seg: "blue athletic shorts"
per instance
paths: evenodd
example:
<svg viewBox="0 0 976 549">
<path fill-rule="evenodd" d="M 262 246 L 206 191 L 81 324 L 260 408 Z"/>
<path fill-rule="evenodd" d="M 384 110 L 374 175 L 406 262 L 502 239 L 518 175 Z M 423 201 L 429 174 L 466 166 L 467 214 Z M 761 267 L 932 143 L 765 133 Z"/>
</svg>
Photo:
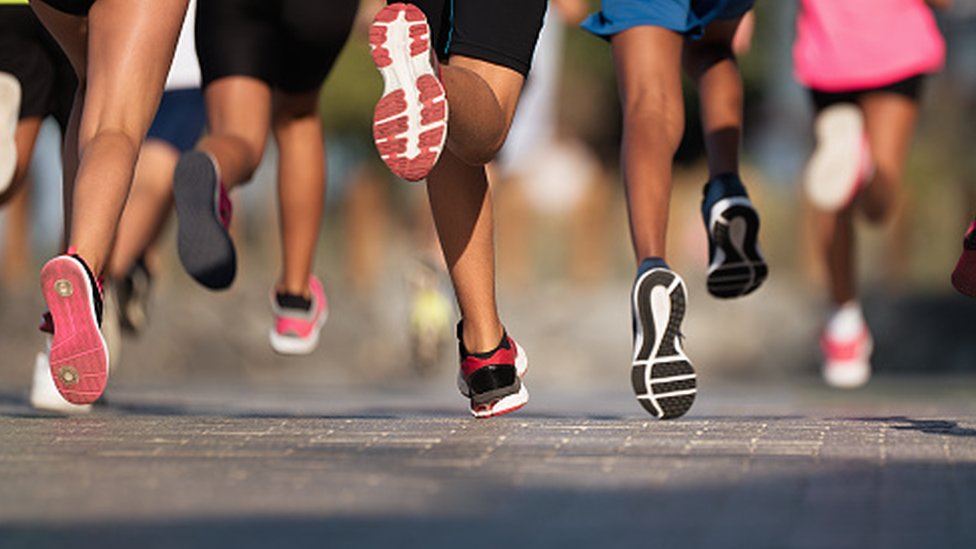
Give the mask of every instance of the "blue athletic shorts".
<svg viewBox="0 0 976 549">
<path fill-rule="evenodd" d="M 620 32 L 638 26 L 656 26 L 672 30 L 690 37 L 701 37 L 705 27 L 713 21 L 735 19 L 742 16 L 754 6 L 756 0 L 602 0 L 602 10 L 589 16 L 581 26 L 592 33 L 607 39 Z"/>
<path fill-rule="evenodd" d="M 167 142 L 182 153 L 192 150 L 200 138 L 206 125 L 206 112 L 202 93 L 199 88 L 172 90 L 164 92 L 159 108 L 147 135 L 147 139 L 157 139 Z"/>
</svg>

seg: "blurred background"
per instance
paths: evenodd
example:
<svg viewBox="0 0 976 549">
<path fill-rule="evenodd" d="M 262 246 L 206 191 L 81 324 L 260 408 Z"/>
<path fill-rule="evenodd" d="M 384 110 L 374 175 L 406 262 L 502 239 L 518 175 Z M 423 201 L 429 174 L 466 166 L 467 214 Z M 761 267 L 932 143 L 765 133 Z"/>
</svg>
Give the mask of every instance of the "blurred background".
<svg viewBox="0 0 976 549">
<path fill-rule="evenodd" d="M 113 362 L 113 383 L 145 385 L 227 379 L 259 384 L 301 385 L 311 381 L 376 384 L 421 376 L 450 388 L 456 365 L 453 331 L 457 313 L 436 245 L 423 186 L 396 180 L 380 161 L 371 141 L 372 112 L 382 84 L 369 57 L 364 25 L 359 25 L 321 94 L 321 117 L 327 132 L 329 190 L 316 265 L 332 308 L 318 350 L 307 357 L 285 358 L 273 354 L 266 339 L 272 320 L 269 295 L 279 260 L 273 144 L 253 181 L 235 194 L 234 232 L 239 258 L 238 279 L 229 291 L 213 294 L 195 284 L 182 270 L 176 257 L 171 224 L 153 261 L 156 273 L 150 322 L 139 336 L 124 335 L 120 359 Z M 619 167 L 620 113 L 609 45 L 551 15 L 535 63 L 549 71 L 530 77 L 521 110 L 541 109 L 524 143 L 537 143 L 530 132 L 545 133 L 544 148 L 512 144 L 493 168 L 499 297 L 502 319 L 533 359 L 533 384 L 627 382 L 631 335 L 628 298 L 634 268 Z M 743 175 L 763 220 L 761 240 L 772 274 L 761 291 L 738 301 L 716 301 L 705 291 L 706 237 L 699 211 L 700 192 L 707 176 L 695 94 L 686 87 L 687 125 L 674 182 L 669 247 L 670 263 L 687 280 L 690 297 L 684 345 L 704 379 L 801 378 L 817 384 L 818 338 L 826 310 L 823 276 L 811 250 L 809 209 L 800 192 L 799 177 L 812 146 L 811 109 L 804 90 L 794 80 L 790 61 L 797 2 L 761 0 L 756 9 L 756 30 L 751 49 L 740 58 L 747 97 Z M 938 16 L 949 49 L 946 70 L 927 81 L 907 178 L 908 206 L 884 231 L 862 226 L 859 257 L 866 316 L 875 336 L 874 369 L 882 374 L 976 373 L 976 302 L 955 294 L 948 280 L 976 205 L 976 0 L 956 0 L 952 9 Z M 40 264 L 58 251 L 60 239 L 60 180 L 57 126 L 49 122 L 36 149 L 27 190 L 0 214 L 0 363 L 5 389 L 28 388 L 34 359 L 44 341 L 36 326 L 44 305 L 36 284 Z M 548 79 L 555 86 L 553 95 L 531 100 L 532 89 Z"/>
</svg>

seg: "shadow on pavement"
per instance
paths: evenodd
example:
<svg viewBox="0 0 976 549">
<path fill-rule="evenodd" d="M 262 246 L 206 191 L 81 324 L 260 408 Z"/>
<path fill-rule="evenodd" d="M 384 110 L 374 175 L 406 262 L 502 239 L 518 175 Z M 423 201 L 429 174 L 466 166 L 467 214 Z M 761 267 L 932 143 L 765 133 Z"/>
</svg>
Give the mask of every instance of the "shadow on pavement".
<svg viewBox="0 0 976 549">
<path fill-rule="evenodd" d="M 927 434 L 944 435 L 963 437 L 976 437 L 976 429 L 960 427 L 956 421 L 931 419 L 919 420 L 914 419 L 903 416 L 893 416 L 889 417 L 881 417 L 849 418 L 858 421 L 886 423 L 888 428 L 899 430 L 909 430 L 922 432 Z"/>
</svg>

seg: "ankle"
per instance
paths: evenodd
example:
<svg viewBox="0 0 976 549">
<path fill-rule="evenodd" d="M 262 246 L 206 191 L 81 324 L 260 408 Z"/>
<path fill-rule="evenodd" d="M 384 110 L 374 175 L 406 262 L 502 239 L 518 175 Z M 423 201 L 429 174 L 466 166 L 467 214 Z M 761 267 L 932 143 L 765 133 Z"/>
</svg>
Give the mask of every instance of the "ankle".
<svg viewBox="0 0 976 549">
<path fill-rule="evenodd" d="M 478 324 L 470 322 L 462 322 L 460 325 L 460 340 L 463 350 L 470 354 L 475 354 L 488 352 L 498 347 L 504 336 L 504 329 L 498 321 L 492 323 Z"/>
</svg>

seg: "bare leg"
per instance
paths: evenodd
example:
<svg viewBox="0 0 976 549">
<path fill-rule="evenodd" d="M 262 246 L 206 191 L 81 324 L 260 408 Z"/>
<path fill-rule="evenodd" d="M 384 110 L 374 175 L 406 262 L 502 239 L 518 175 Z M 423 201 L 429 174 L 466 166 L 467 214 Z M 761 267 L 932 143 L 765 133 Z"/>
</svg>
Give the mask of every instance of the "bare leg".
<svg viewBox="0 0 976 549">
<path fill-rule="evenodd" d="M 523 81 L 522 77 L 514 71 L 488 62 L 461 56 L 453 56 L 448 64 L 442 66 L 441 73 L 451 110 L 447 146 L 459 159 L 472 166 L 484 165 L 492 160 L 504 142 L 513 117 Z"/>
<path fill-rule="evenodd" d="M 79 74 L 80 92 L 85 99 L 77 135 L 80 160 L 72 196 L 69 244 L 75 247 L 96 275 L 101 272 L 109 255 L 120 216 L 130 187 L 138 151 L 161 97 L 163 85 L 186 7 L 186 0 L 160 3 L 149 0 L 99 0 L 92 8 L 88 18 L 87 52 L 83 34 L 79 34 L 79 18 L 66 15 L 40 3 L 34 3 L 34 10 L 63 47 Z"/>
<path fill-rule="evenodd" d="M 904 168 L 909 151 L 917 118 L 918 108 L 917 103 L 901 95 L 889 93 L 871 93 L 865 95 L 860 102 L 865 120 L 865 128 L 875 168 L 874 178 L 865 188 L 860 197 L 860 206 L 869 220 L 876 223 L 888 219 L 899 203 L 901 197 Z"/>
<path fill-rule="evenodd" d="M 492 203 L 486 172 L 482 163 L 491 159 L 503 142 L 512 118 L 524 78 L 516 71 L 490 63 L 454 55 L 442 73 L 451 108 L 451 116 L 447 149 L 428 177 L 428 194 L 442 248 L 464 321 L 462 339 L 465 346 L 471 353 L 492 350 L 502 338 L 503 330 L 498 316 L 495 297 L 494 255 Z"/>
<path fill-rule="evenodd" d="M 196 148 L 208 153 L 216 160 L 222 184 L 228 190 L 249 180 L 261 162 L 270 125 L 272 99 L 270 87 L 261 80 L 240 76 L 232 76 L 212 82 L 205 88 L 209 133 Z"/>
<path fill-rule="evenodd" d="M 731 44 L 739 23 L 739 19 L 735 20 L 714 22 L 708 26 L 703 37 L 699 40 L 685 39 L 683 59 L 685 69 L 698 88 L 702 111 L 702 122 L 705 139 L 710 178 L 723 173 L 738 173 L 738 164 L 743 112 L 743 98 L 741 78 Z"/>
<path fill-rule="evenodd" d="M 815 234 L 816 242 L 825 265 L 831 303 L 838 306 L 857 298 L 857 293 L 854 254 L 856 243 L 853 221 L 854 213 L 853 208 L 849 206 L 843 210 L 835 212 L 829 212 L 817 210 L 815 214 Z"/>
<path fill-rule="evenodd" d="M 634 249 L 638 260 L 648 257 L 665 257 L 673 158 L 682 137 L 684 121 L 680 74 L 680 63 L 683 38 L 677 33 L 659 27 L 639 26 L 613 36 L 612 45 L 624 114 L 624 127 L 622 159 Z"/>
<path fill-rule="evenodd" d="M 492 199 L 484 166 L 470 166 L 447 149 L 428 177 L 428 191 L 430 203 L 445 259 L 454 287 L 464 324 L 462 339 L 466 348 L 472 352 L 483 352 L 494 348 L 502 338 L 503 331 L 496 308 Z"/>
<path fill-rule="evenodd" d="M 135 170 L 133 185 L 119 224 L 119 228 L 108 271 L 111 277 L 117 279 L 125 276 L 136 262 L 157 239 L 165 224 L 172 205 L 172 180 L 175 167 L 179 157 L 179 151 L 168 143 L 160 140 L 151 139 L 145 142 L 141 149 Z"/>
<path fill-rule="evenodd" d="M 310 297 L 308 282 L 312 269 L 324 206 L 325 186 L 325 159 L 321 122 L 317 114 L 318 90 L 302 94 L 277 94 L 273 128 L 275 137 L 279 147 L 279 159 L 278 188 L 282 245 L 282 274 L 276 286 L 277 291 Z"/>
</svg>

